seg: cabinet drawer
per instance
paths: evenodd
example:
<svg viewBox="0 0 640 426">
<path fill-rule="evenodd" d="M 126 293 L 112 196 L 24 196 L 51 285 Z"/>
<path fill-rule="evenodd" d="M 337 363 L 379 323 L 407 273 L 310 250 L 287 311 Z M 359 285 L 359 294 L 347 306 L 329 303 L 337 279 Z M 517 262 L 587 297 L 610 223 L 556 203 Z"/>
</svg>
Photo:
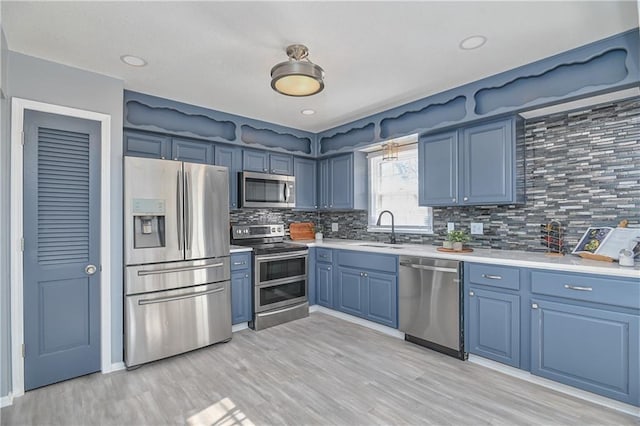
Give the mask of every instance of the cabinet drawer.
<svg viewBox="0 0 640 426">
<path fill-rule="evenodd" d="M 515 290 L 520 290 L 519 268 L 515 268 L 496 265 L 470 264 L 469 267 L 469 276 L 468 278 L 470 283 L 490 286 Z"/>
<path fill-rule="evenodd" d="M 563 297 L 577 300 L 614 305 L 632 308 L 640 310 L 640 284 L 636 280 L 602 276 L 541 271 L 531 271 L 531 277 L 532 293 Z"/>
<path fill-rule="evenodd" d="M 322 262 L 331 263 L 332 261 L 332 256 L 333 252 L 331 249 L 323 248 L 317 248 L 316 251 L 316 261 L 318 262 Z"/>
<path fill-rule="evenodd" d="M 397 264 L 398 260 L 396 256 L 391 255 L 375 254 L 341 250 L 337 252 L 339 265 L 351 267 L 361 270 L 372 270 L 383 271 L 393 273 L 397 273 Z"/>
<path fill-rule="evenodd" d="M 251 252 L 241 252 L 243 253 L 231 254 L 231 271 L 246 269 L 250 267 L 251 257 Z"/>
</svg>

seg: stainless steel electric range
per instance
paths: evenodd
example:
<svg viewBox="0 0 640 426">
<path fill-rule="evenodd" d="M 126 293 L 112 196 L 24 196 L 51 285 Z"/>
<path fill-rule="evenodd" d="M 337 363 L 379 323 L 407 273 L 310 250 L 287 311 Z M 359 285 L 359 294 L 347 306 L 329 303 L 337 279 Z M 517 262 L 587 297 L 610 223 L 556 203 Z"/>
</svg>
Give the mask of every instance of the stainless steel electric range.
<svg viewBox="0 0 640 426">
<path fill-rule="evenodd" d="M 253 306 L 254 310 L 253 319 L 249 324 L 252 329 L 259 330 L 297 319 L 307 317 L 309 312 L 307 272 L 308 266 L 308 250 L 306 246 L 288 243 L 284 241 L 285 232 L 283 224 L 267 224 L 265 225 L 233 225 L 231 230 L 232 244 L 251 247 L 253 251 L 254 276 L 253 285 Z"/>
</svg>

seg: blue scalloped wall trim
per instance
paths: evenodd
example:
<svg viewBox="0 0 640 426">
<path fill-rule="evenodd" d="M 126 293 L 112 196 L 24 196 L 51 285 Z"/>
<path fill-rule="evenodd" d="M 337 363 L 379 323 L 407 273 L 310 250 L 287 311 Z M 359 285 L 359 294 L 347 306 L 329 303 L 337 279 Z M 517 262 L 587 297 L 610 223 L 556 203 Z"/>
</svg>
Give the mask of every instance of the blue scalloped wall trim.
<svg viewBox="0 0 640 426">
<path fill-rule="evenodd" d="M 311 154 L 312 152 L 311 138 L 303 138 L 288 134 L 279 133 L 269 129 L 257 129 L 247 125 L 241 125 L 241 140 L 247 144 L 258 144 L 266 147 L 281 148 L 291 152 L 298 152 L 306 154 Z"/>
<path fill-rule="evenodd" d="M 338 150 L 344 147 L 355 147 L 359 145 L 370 143 L 375 141 L 375 126 L 373 122 L 363 127 L 350 129 L 345 132 L 337 133 L 331 136 L 323 137 L 319 140 L 320 148 L 320 154 Z"/>
<path fill-rule="evenodd" d="M 537 99 L 557 97 L 561 98 L 586 87 L 597 86 L 611 84 L 624 80 L 628 74 L 628 70 L 626 66 L 627 51 L 623 49 L 613 49 L 585 61 L 559 65 L 541 74 L 519 77 L 499 87 L 491 87 L 479 90 L 475 96 L 476 105 L 475 110 L 476 114 L 483 115 L 504 107 L 515 107 L 527 104 Z"/>
<path fill-rule="evenodd" d="M 429 105 L 419 110 L 406 112 L 396 117 L 382 119 L 380 125 L 380 135 L 382 139 L 405 135 L 420 129 L 428 129 L 436 125 L 446 122 L 453 122 L 461 120 L 466 116 L 466 96 L 457 96 L 449 101 L 442 103 Z"/>
<path fill-rule="evenodd" d="M 230 141 L 235 140 L 236 125 L 230 121 L 219 121 L 207 116 L 188 114 L 171 108 L 161 107 L 152 107 L 137 101 L 128 101 L 126 104 L 126 120 L 130 123 L 136 125 L 150 125 L 173 132 L 182 132 L 187 131 L 194 134 L 209 138 L 220 138 Z"/>
</svg>

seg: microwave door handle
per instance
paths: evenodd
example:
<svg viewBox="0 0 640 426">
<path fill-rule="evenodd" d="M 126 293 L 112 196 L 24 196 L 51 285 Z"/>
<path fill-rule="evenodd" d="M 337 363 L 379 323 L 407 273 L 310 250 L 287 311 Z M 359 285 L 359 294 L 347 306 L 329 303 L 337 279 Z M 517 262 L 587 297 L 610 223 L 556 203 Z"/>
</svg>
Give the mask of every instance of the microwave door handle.
<svg viewBox="0 0 640 426">
<path fill-rule="evenodd" d="M 284 201 L 287 202 L 289 201 L 291 194 L 290 184 L 287 182 L 285 182 L 284 187 Z"/>
</svg>

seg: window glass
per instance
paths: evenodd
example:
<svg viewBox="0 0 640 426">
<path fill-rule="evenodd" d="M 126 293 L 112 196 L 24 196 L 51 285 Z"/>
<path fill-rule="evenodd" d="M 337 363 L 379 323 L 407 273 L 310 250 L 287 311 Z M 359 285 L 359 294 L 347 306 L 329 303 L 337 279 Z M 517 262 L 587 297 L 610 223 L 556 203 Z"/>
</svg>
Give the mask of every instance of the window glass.
<svg viewBox="0 0 640 426">
<path fill-rule="evenodd" d="M 376 152 L 368 154 L 369 168 L 369 231 L 388 231 L 391 226 L 391 218 L 387 213 L 383 216 L 380 227 L 376 226 L 377 218 L 382 211 L 389 210 L 394 214 L 396 231 L 408 233 L 432 233 L 432 208 L 418 206 L 418 156 L 417 143 L 399 148 L 398 160 L 383 160 L 382 152 Z"/>
</svg>

